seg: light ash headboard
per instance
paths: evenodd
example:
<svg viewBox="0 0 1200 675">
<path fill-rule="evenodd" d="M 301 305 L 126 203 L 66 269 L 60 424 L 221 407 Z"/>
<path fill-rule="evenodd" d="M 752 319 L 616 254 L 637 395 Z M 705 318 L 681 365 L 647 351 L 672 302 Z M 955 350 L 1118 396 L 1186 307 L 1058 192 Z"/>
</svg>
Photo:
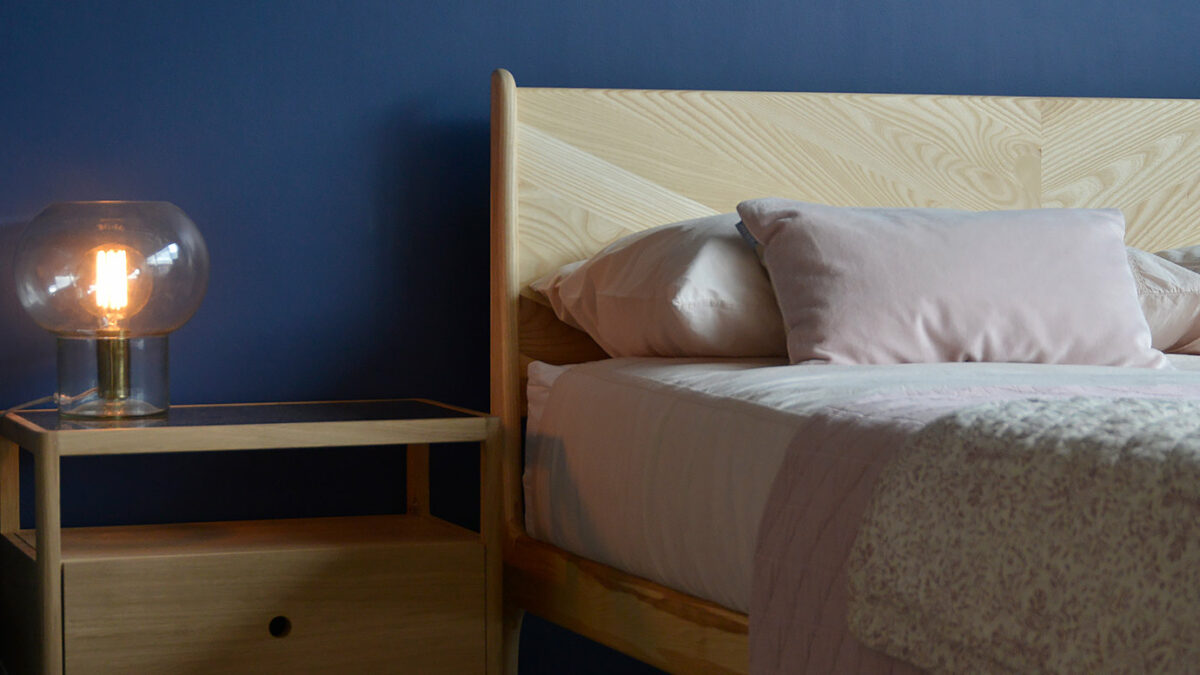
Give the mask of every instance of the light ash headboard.
<svg viewBox="0 0 1200 675">
<path fill-rule="evenodd" d="M 951 207 L 979 210 L 1040 207 L 1120 207 L 1126 215 L 1129 245 L 1153 250 L 1200 242 L 1200 100 L 1116 99 L 517 88 L 511 74 L 500 69 L 492 78 L 492 162 L 493 408 L 507 427 L 520 420 L 522 372 L 529 358 L 568 363 L 602 355 L 593 342 L 557 321 L 549 310 L 521 294 L 529 282 L 567 262 L 582 259 L 626 233 L 682 219 L 732 210 L 740 200 L 775 195 L 837 205 Z"/>
</svg>

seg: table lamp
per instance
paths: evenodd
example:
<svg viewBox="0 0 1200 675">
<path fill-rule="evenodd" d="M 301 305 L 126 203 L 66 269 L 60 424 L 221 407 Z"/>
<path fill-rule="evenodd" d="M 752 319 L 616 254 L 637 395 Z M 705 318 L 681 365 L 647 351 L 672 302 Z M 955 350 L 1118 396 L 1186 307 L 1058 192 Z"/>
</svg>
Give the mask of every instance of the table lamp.
<svg viewBox="0 0 1200 675">
<path fill-rule="evenodd" d="M 14 262 L 16 288 L 21 303 L 39 325 L 57 335 L 57 402 L 60 415 L 87 418 L 138 417 L 164 413 L 169 407 L 167 335 L 192 317 L 206 290 L 209 267 L 208 251 L 196 226 L 178 207 L 166 202 L 101 201 L 52 203 L 32 220 L 18 245 Z"/>
</svg>

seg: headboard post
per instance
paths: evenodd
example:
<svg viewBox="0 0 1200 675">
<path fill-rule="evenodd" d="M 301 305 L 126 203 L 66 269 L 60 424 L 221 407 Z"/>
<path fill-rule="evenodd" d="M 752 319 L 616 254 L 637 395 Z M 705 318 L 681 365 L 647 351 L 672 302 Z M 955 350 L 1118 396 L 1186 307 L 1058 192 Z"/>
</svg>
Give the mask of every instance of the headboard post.
<svg viewBox="0 0 1200 675">
<path fill-rule="evenodd" d="M 499 69 L 491 77 L 491 238 L 490 245 L 491 267 L 491 286 L 490 393 L 492 414 L 501 420 L 503 448 L 502 478 L 505 542 L 506 546 L 524 531 L 521 480 L 521 441 L 520 380 L 517 335 L 517 313 L 519 290 L 515 273 L 517 237 L 517 171 L 516 86 L 513 76 L 507 70 Z"/>
</svg>

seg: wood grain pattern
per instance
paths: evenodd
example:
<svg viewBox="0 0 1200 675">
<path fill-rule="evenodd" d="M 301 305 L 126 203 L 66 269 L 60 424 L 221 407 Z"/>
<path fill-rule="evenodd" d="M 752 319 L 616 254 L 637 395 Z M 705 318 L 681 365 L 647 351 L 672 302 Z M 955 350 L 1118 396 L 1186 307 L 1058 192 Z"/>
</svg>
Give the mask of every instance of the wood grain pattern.
<svg viewBox="0 0 1200 675">
<path fill-rule="evenodd" d="M 62 636 L 61 518 L 60 493 L 60 459 L 55 447 L 50 447 L 35 455 L 35 506 L 39 605 L 38 612 L 41 635 L 41 660 L 43 671 L 49 673 L 61 673 L 63 666 L 62 641 L 55 636 Z"/>
<path fill-rule="evenodd" d="M 1120 208 L 1126 216 L 1128 244 L 1150 251 L 1200 243 L 1200 103 L 1186 100 L 1078 99 L 1050 99 L 1043 102 L 1045 146 L 1043 150 L 1044 200 L 1047 206 Z"/>
<path fill-rule="evenodd" d="M 1126 213 L 1128 243 L 1152 250 L 1200 242 L 1200 102 L 1000 97 L 517 88 L 511 74 L 499 70 L 493 77 L 492 138 L 492 405 L 503 426 L 506 445 L 503 471 L 508 601 L 513 613 L 524 607 L 644 660 L 676 672 L 745 672 L 744 639 L 688 612 L 703 605 L 678 596 L 664 615 L 655 595 L 626 592 L 646 582 L 615 570 L 598 568 L 550 546 L 532 544 L 524 535 L 521 487 L 520 415 L 524 404 L 524 369 L 531 358 L 564 364 L 595 358 L 594 343 L 557 321 L 546 308 L 521 296 L 529 282 L 563 264 L 584 258 L 626 233 L 685 218 L 731 210 L 743 199 L 778 195 L 836 205 L 950 207 L 980 210 L 1048 206 L 1117 207 Z"/>
<path fill-rule="evenodd" d="M 252 425 L 244 424 L 191 427 L 120 428 L 45 432 L 54 437 L 62 456 L 240 450 L 282 448 L 331 447 L 479 441 L 486 436 L 486 421 L 480 417 L 409 420 L 375 420 Z"/>
<path fill-rule="evenodd" d="M 42 452 L 51 444 L 45 430 L 16 413 L 8 413 L 0 417 L 0 436 L 14 442 L 19 446 L 35 454 Z"/>
<path fill-rule="evenodd" d="M 1040 146 L 1038 101 L 1024 98 L 602 90 L 518 89 L 519 280 L 524 284 L 566 262 L 583 258 L 625 233 L 668 222 L 732 210 L 738 202 L 751 197 L 778 195 L 845 205 L 946 206 L 981 209 L 1035 207 L 1040 197 L 1037 153 Z"/>
<path fill-rule="evenodd" d="M 484 672 L 485 571 L 483 545 L 477 534 L 431 517 L 377 516 L 64 529 L 62 537 L 67 669 L 76 672 L 179 672 L 201 667 L 208 672 L 263 672 L 285 667 L 291 672 L 338 672 L 339 667 L 384 672 L 398 663 L 411 664 L 421 672 Z M 21 559 L 35 566 L 32 550 L 26 545 L 36 534 L 24 530 L 5 543 L 16 557 L 9 580 L 36 587 L 34 573 L 19 575 Z M 291 642 L 269 637 L 267 622 L 278 614 L 289 616 L 297 630 Z M 5 611 L 24 612 L 29 605 L 5 595 Z"/>
<path fill-rule="evenodd" d="M 410 542 L 394 545 L 156 557 L 83 559 L 64 563 L 65 647 L 67 673 L 171 673 L 190 672 L 257 673 L 411 672 L 456 674 L 484 672 L 483 548 L 478 540 Z M 281 638 L 270 633 L 269 624 L 278 615 L 290 621 L 290 632 Z"/>
<path fill-rule="evenodd" d="M 1046 206 L 1116 207 L 1124 210 L 1130 223 L 1130 243 L 1152 246 L 1186 243 L 1200 201 L 1194 197 L 1200 154 L 1200 114 L 1194 101 L 844 94 L 518 89 L 519 280 L 523 284 L 567 262 L 585 257 L 626 232 L 709 213 L 731 211 L 738 201 L 759 196 L 777 195 L 840 205 L 885 206 L 940 206 L 981 210 Z"/>
<path fill-rule="evenodd" d="M 20 529 L 20 496 L 19 473 L 19 448 L 16 443 L 5 438 L 0 438 L 0 534 L 7 534 Z"/>
<path fill-rule="evenodd" d="M 505 596 L 511 612 L 520 607 L 652 665 L 674 673 L 746 673 L 748 666 L 747 619 L 744 615 L 583 558 L 523 536 L 506 552 Z"/>
<path fill-rule="evenodd" d="M 491 258 L 490 357 L 491 368 L 490 395 L 492 414 L 500 420 L 503 458 L 501 472 L 505 547 L 510 537 L 523 530 L 523 500 L 521 482 L 521 423 L 522 411 L 519 387 L 524 371 L 520 366 L 517 321 L 520 286 L 516 275 L 518 255 L 516 144 L 516 86 L 512 75 L 503 69 L 493 72 L 491 87 L 491 207 L 490 254 Z"/>
<path fill-rule="evenodd" d="M 503 592 L 504 528 L 502 500 L 501 473 L 504 455 L 503 430 L 497 418 L 488 418 L 488 437 L 481 445 L 481 535 L 485 548 L 485 620 L 487 673 L 497 675 L 504 669 L 506 640 L 503 623 Z"/>
<path fill-rule="evenodd" d="M 179 523 L 145 525 L 68 528 L 62 530 L 61 559 L 66 562 L 118 558 L 187 556 L 246 552 L 302 551 L 350 546 L 373 546 L 409 543 L 471 542 L 480 539 L 475 533 L 435 518 L 400 515 Z M 31 552 L 36 550 L 36 531 L 22 529 L 15 536 L 29 547 Z"/>
<path fill-rule="evenodd" d="M 606 162 L 565 142 L 556 139 L 529 125 L 521 125 L 519 150 L 521 199 L 518 206 L 523 224 L 538 220 L 539 228 L 527 228 L 522 232 L 520 282 L 527 283 L 557 268 L 563 260 L 582 259 L 614 239 L 640 229 L 638 223 L 664 223 L 713 214 L 713 210 L 612 163 Z"/>
<path fill-rule="evenodd" d="M 503 446 L 499 421 L 476 412 L 439 404 L 434 409 L 408 401 L 349 402 L 182 407 L 187 414 L 154 427 L 125 423 L 65 424 L 51 411 L 28 411 L 2 419 L 4 437 L 32 448 L 36 466 L 37 529 L 4 535 L 3 616 L 24 616 L 31 625 L 5 632 L 0 647 L 27 672 L 63 673 L 64 643 L 71 672 L 302 672 L 391 671 L 398 662 L 424 673 L 498 672 L 502 661 L 500 479 Z M 60 529 L 60 447 L 70 454 L 111 454 L 412 443 L 416 446 L 409 472 L 410 492 L 418 501 L 415 515 Z M 480 441 L 490 459 L 483 488 L 487 509 L 483 537 L 428 516 L 428 443 Z M 270 621 L 255 599 L 285 597 L 309 626 L 318 627 L 286 648 L 264 628 L 252 637 L 240 631 L 253 613 L 256 622 Z M 17 445 L 4 445 L 0 462 L 12 462 Z"/>
<path fill-rule="evenodd" d="M 1021 186 L 1013 178 L 1011 159 L 1036 151 L 1037 113 L 1032 99 L 1012 98 L 680 91 L 520 89 L 520 121 L 716 211 L 726 211 L 748 195 L 817 196 L 838 204 L 917 199 L 912 205 L 931 205 L 964 198 L 979 204 L 1021 203 L 1018 193 L 1037 194 L 1036 185 Z"/>
<path fill-rule="evenodd" d="M 554 364 L 567 364 L 607 358 L 606 352 L 585 333 L 569 326 L 558 319 L 552 308 L 523 294 L 519 300 L 519 335 L 521 354 L 528 358 Z"/>
</svg>

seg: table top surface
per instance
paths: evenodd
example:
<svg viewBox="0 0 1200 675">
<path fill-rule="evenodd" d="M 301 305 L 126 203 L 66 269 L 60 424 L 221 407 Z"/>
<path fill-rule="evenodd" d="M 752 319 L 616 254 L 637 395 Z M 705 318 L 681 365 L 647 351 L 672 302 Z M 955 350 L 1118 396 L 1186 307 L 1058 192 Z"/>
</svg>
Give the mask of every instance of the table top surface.
<svg viewBox="0 0 1200 675">
<path fill-rule="evenodd" d="M 476 440 L 486 437 L 487 415 L 422 399 L 385 400 L 199 405 L 172 406 L 166 414 L 155 417 L 95 420 L 63 417 L 55 410 L 22 410 L 7 414 L 0 422 L 3 435 L 29 449 L 57 447 L 61 454 L 121 454 L 133 452 L 169 452 L 238 449 L 390 444 Z"/>
<path fill-rule="evenodd" d="M 164 415 L 137 418 L 95 419 L 63 417 L 55 410 L 25 410 L 11 413 L 47 431 L 79 431 L 148 428 L 172 428 L 226 425 L 253 425 L 391 420 L 476 418 L 477 414 L 421 399 L 383 400 L 195 405 L 171 406 Z"/>
</svg>

